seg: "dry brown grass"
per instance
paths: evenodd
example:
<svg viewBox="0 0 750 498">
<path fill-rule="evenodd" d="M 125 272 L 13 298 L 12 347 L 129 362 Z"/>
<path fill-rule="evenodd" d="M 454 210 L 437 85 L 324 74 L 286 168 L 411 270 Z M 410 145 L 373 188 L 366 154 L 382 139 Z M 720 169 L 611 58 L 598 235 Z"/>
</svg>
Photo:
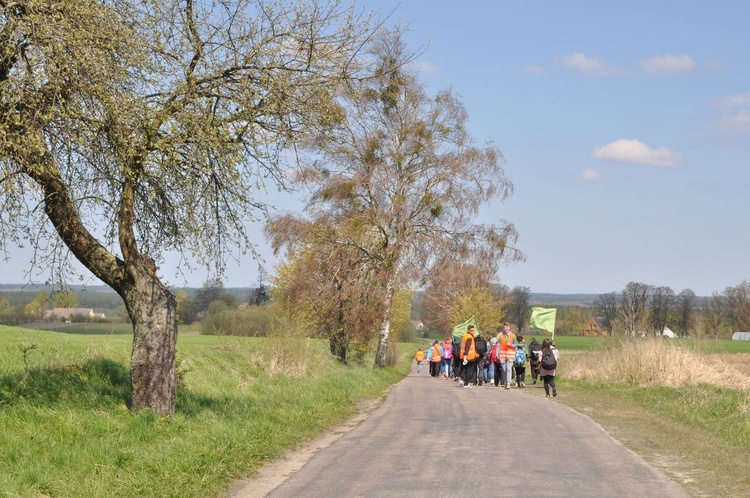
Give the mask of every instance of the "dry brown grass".
<svg viewBox="0 0 750 498">
<path fill-rule="evenodd" d="M 750 393 L 750 354 L 743 353 L 729 354 L 721 354 L 701 352 L 685 346 L 672 343 L 663 339 L 645 338 L 624 341 L 603 351 L 585 352 L 574 354 L 566 353 L 564 374 L 566 378 L 596 383 L 615 384 L 624 384 L 634 386 L 661 386 L 677 387 L 702 383 L 737 389 Z"/>
</svg>

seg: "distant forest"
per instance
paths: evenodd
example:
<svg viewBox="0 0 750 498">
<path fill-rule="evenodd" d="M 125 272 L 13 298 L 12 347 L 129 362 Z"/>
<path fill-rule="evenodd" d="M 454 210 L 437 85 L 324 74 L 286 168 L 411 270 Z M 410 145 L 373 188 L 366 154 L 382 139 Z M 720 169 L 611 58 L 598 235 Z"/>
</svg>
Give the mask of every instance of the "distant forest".
<svg viewBox="0 0 750 498">
<path fill-rule="evenodd" d="M 78 307 L 92 309 L 98 313 L 104 313 L 110 316 L 124 304 L 121 299 L 111 288 L 104 286 L 78 286 L 70 286 L 70 290 L 74 292 L 78 301 Z M 46 291 L 51 294 L 60 288 L 40 285 L 0 284 L 0 300 L 7 299 L 12 307 L 29 304 L 39 292 Z M 530 297 L 530 305 L 544 305 L 578 306 L 587 307 L 592 306 L 598 295 L 594 294 L 567 294 L 535 293 L 531 292 Z M 224 291 L 235 298 L 239 303 L 248 302 L 255 289 L 247 287 L 245 288 L 225 288 Z M 200 289 L 188 287 L 183 289 L 173 289 L 175 293 L 184 290 L 192 300 Z"/>
<path fill-rule="evenodd" d="M 123 302 L 119 295 L 110 288 L 102 285 L 92 286 L 82 286 L 78 285 L 68 288 L 75 294 L 79 308 L 91 308 L 97 313 L 103 313 L 109 316 L 114 315 L 118 309 L 124 306 Z M 54 286 L 10 284 L 0 284 L 0 300 L 7 299 L 11 306 L 15 307 L 25 305 L 33 301 L 38 292 L 47 291 L 50 295 L 60 289 Z M 239 302 L 248 302 L 254 289 L 248 288 L 224 288 L 225 293 L 232 295 Z M 201 288 L 183 288 L 185 289 L 174 289 L 174 293 L 184 290 L 192 300 Z"/>
</svg>

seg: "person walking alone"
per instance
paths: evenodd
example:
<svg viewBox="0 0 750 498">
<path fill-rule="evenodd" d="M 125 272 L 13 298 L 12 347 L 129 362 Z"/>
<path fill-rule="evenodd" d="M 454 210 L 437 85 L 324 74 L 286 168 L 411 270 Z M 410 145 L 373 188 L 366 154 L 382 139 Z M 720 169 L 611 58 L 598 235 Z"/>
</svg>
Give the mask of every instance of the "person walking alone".
<svg viewBox="0 0 750 498">
<path fill-rule="evenodd" d="M 424 361 L 424 354 L 423 349 L 419 348 L 415 355 L 415 359 L 417 366 L 417 373 L 421 373 L 423 361 Z"/>
</svg>

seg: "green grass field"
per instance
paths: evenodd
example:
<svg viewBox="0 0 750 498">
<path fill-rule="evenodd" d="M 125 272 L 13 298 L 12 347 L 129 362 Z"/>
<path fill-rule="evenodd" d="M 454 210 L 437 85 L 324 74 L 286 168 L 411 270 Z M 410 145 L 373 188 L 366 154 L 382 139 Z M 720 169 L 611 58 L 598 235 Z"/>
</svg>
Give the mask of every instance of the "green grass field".
<svg viewBox="0 0 750 498">
<path fill-rule="evenodd" d="M 269 375 L 269 359 L 274 353 L 266 339 L 186 335 L 179 338 L 177 348 L 180 378 L 185 386 L 179 389 L 176 414 L 164 420 L 147 411 L 136 413 L 128 411 L 130 337 L 125 335 L 75 335 L 0 326 L 0 453 L 3 457 L 3 470 L 0 474 L 0 496 L 38 496 L 199 497 L 216 496 L 231 485 L 232 479 L 253 474 L 263 463 L 282 455 L 285 450 L 352 415 L 359 400 L 376 397 L 409 371 L 409 357 L 397 368 L 344 367 L 331 360 L 324 343 L 312 340 L 307 348 L 308 358 L 287 374 Z"/>
</svg>

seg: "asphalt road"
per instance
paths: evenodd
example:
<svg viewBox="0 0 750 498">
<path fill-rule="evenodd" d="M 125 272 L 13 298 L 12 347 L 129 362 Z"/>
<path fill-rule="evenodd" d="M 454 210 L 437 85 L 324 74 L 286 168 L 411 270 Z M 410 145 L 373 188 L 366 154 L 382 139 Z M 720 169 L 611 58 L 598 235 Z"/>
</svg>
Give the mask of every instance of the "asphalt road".
<svg viewBox="0 0 750 498">
<path fill-rule="evenodd" d="M 487 385 L 466 389 L 448 379 L 435 379 L 423 372 L 413 373 L 393 388 L 386 401 L 358 426 L 317 453 L 296 472 L 265 496 L 276 498 L 295 497 L 492 497 L 497 496 L 558 497 L 688 497 L 679 485 L 616 441 L 595 422 L 554 399 L 538 396 L 540 385 L 508 390 Z"/>
</svg>

